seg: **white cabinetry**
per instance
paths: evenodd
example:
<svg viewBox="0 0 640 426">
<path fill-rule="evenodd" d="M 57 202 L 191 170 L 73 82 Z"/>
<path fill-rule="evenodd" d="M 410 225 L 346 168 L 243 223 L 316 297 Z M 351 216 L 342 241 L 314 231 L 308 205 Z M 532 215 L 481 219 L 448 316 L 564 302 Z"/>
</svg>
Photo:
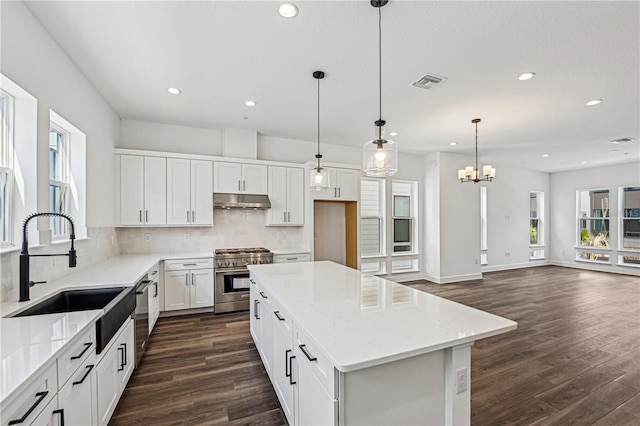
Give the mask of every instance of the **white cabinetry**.
<svg viewBox="0 0 640 426">
<path fill-rule="evenodd" d="M 214 192 L 219 193 L 233 193 L 260 194 L 262 195 L 267 194 L 267 166 L 258 164 L 221 162 L 214 162 Z"/>
<path fill-rule="evenodd" d="M 117 335 L 113 338 L 96 367 L 97 414 L 97 425 L 107 425 L 114 411 L 134 368 L 135 363 L 134 320 L 129 318 L 123 325 Z"/>
<path fill-rule="evenodd" d="M 159 317 L 160 311 L 159 283 L 160 277 L 159 268 L 159 264 L 155 264 L 147 273 L 148 278 L 151 282 L 148 293 L 149 319 L 149 335 L 150 335 Z"/>
<path fill-rule="evenodd" d="M 167 158 L 167 225 L 213 225 L 213 201 L 212 197 L 213 175 L 211 161 Z"/>
<path fill-rule="evenodd" d="M 280 226 L 285 225 L 300 226 L 304 226 L 304 169 L 287 167 L 269 166 L 268 193 L 271 203 L 271 208 L 267 210 L 266 219 L 266 224 Z"/>
<path fill-rule="evenodd" d="M 166 224 L 166 159 L 159 157 L 150 157 L 134 155 L 120 155 L 120 224 L 126 226 L 141 226 L 162 225 Z"/>
<path fill-rule="evenodd" d="M 356 169 L 334 168 L 326 168 L 330 176 L 331 187 L 325 190 L 319 191 L 314 191 L 314 199 L 319 200 L 338 200 L 357 201 L 359 198 L 359 181 L 361 173 Z"/>
<path fill-rule="evenodd" d="M 273 256 L 273 263 L 281 263 L 300 262 L 304 262 L 311 261 L 311 257 L 310 253 L 293 253 L 289 254 L 281 254 Z"/>
<path fill-rule="evenodd" d="M 164 311 L 172 311 L 185 309 L 213 307 L 214 303 L 214 283 L 213 258 L 206 258 L 204 259 L 182 259 L 165 261 L 164 286 Z"/>
<path fill-rule="evenodd" d="M 252 282 L 250 289 L 250 330 L 254 338 L 260 343 L 256 345 L 261 357 L 267 373 L 271 376 L 273 358 L 272 323 L 272 304 L 268 295 L 260 285 L 257 285 Z"/>
</svg>

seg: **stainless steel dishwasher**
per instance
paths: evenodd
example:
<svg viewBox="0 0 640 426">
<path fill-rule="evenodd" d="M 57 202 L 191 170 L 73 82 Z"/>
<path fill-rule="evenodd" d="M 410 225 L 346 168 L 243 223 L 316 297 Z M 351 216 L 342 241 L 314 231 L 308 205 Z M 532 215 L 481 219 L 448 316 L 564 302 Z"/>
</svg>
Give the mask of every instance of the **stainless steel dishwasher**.
<svg viewBox="0 0 640 426">
<path fill-rule="evenodd" d="M 150 285 L 153 281 L 148 279 L 148 275 L 145 274 L 136 284 L 136 295 L 135 324 L 136 334 L 135 332 L 136 350 L 136 367 L 138 366 L 147 344 L 149 337 L 149 304 L 148 293 Z"/>
</svg>

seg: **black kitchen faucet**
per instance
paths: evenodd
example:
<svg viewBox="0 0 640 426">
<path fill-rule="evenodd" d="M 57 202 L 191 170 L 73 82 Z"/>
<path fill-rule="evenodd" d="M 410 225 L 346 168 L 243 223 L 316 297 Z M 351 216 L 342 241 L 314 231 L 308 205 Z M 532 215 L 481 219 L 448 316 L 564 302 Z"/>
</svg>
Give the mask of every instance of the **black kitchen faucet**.
<svg viewBox="0 0 640 426">
<path fill-rule="evenodd" d="M 23 236 L 22 245 L 22 249 L 20 255 L 20 296 L 19 301 L 21 302 L 30 300 L 29 289 L 36 283 L 29 280 L 29 273 L 30 257 L 69 256 L 69 267 L 76 267 L 76 251 L 74 247 L 75 233 L 74 223 L 71 217 L 63 213 L 49 212 L 38 212 L 30 215 L 24 220 L 22 231 Z M 34 218 L 43 216 L 48 217 L 61 217 L 67 220 L 70 224 L 71 228 L 71 232 L 69 237 L 71 242 L 71 246 L 68 253 L 58 254 L 48 254 L 30 255 L 28 251 L 28 234 L 27 230 L 29 221 Z"/>
</svg>

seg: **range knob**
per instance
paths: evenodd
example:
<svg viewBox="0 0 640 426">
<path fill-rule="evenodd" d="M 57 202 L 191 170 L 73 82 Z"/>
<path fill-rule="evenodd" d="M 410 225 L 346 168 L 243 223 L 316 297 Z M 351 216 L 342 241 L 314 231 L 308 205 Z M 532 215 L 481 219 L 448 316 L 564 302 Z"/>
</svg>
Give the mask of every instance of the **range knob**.
<svg viewBox="0 0 640 426">
<path fill-rule="evenodd" d="M 252 262 L 252 264 L 257 264 L 257 260 L 255 259 L 253 259 Z"/>
<path fill-rule="evenodd" d="M 264 262 L 264 259 L 262 259 L 258 262 L 260 262 L 260 264 L 264 264 L 265 260 Z"/>
<path fill-rule="evenodd" d="M 225 260 L 224 263 L 225 266 L 229 266 L 229 261 L 227 260 Z"/>
</svg>

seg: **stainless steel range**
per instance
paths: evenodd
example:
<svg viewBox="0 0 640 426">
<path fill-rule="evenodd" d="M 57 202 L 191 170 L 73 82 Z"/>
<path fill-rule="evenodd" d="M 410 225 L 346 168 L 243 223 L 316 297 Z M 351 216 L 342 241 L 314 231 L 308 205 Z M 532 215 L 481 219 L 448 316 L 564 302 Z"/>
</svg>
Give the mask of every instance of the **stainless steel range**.
<svg viewBox="0 0 640 426">
<path fill-rule="evenodd" d="M 244 310 L 249 310 L 249 272 L 246 265 L 255 264 L 269 264 L 273 262 L 273 254 L 267 248 L 236 248 L 232 249 L 223 249 L 215 250 L 215 313 L 221 313 Z"/>
</svg>

